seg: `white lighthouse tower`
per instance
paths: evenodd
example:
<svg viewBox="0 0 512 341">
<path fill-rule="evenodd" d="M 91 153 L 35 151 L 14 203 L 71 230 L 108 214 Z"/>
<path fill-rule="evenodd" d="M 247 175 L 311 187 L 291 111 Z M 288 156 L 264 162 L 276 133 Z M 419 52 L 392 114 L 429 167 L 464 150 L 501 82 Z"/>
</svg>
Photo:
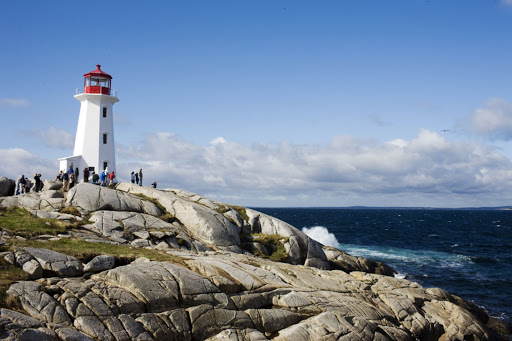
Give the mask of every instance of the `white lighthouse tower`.
<svg viewBox="0 0 512 341">
<path fill-rule="evenodd" d="M 60 159 L 60 169 L 65 171 L 71 166 L 74 171 L 77 167 L 82 176 L 84 168 L 89 168 L 90 175 L 94 171 L 99 174 L 108 167 L 108 172 L 116 171 L 113 116 L 113 104 L 119 101 L 115 93 L 111 88 L 111 84 L 112 76 L 104 72 L 100 68 L 98 64 L 96 70 L 84 74 L 84 92 L 74 96 L 81 103 L 74 148 L 73 156 Z"/>
</svg>

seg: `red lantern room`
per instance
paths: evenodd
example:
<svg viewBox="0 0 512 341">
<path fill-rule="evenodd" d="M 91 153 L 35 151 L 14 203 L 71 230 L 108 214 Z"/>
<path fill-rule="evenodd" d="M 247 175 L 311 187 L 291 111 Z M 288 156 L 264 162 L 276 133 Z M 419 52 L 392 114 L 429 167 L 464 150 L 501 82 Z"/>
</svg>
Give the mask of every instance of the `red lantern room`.
<svg viewBox="0 0 512 341">
<path fill-rule="evenodd" d="M 111 84 L 112 76 L 104 72 L 100 69 L 100 65 L 98 63 L 97 69 L 88 73 L 84 74 L 85 79 L 84 80 L 84 87 L 85 93 L 94 93 L 107 95 L 111 95 Z"/>
</svg>

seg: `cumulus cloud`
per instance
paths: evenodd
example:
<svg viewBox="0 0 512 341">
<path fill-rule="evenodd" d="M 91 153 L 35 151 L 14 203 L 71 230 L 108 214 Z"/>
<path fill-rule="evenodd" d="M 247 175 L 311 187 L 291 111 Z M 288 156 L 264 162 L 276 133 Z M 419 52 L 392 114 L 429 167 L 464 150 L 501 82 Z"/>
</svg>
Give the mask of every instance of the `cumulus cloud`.
<svg viewBox="0 0 512 341">
<path fill-rule="evenodd" d="M 458 143 L 449 141 L 437 133 L 427 130 L 420 130 L 417 137 L 410 140 L 399 139 L 387 142 L 355 139 L 349 136 L 340 136 L 323 145 L 302 145 L 286 143 L 245 145 L 218 137 L 203 147 L 186 141 L 177 135 L 163 132 L 147 136 L 139 144 L 131 146 L 119 146 L 118 151 L 118 171 L 127 174 L 143 166 L 147 181 L 156 181 L 163 187 L 181 188 L 217 198 L 238 198 L 244 202 L 265 203 L 272 205 L 304 205 L 308 206 L 366 204 L 420 206 L 424 203 L 410 201 L 406 197 L 425 198 L 443 194 L 448 202 L 437 206 L 450 206 L 450 198 L 474 198 L 477 194 L 482 201 L 486 195 L 492 196 L 497 193 L 507 194 L 512 188 L 512 168 L 509 160 L 489 147 L 474 143 Z M 375 198 L 374 202 L 357 201 L 371 196 Z M 387 201 L 391 197 L 398 200 L 394 202 Z M 137 163 L 129 160 L 142 160 Z"/>
<path fill-rule="evenodd" d="M 512 139 L 512 106 L 503 99 L 495 98 L 487 101 L 484 106 L 475 110 L 468 118 L 469 131 L 481 135 L 483 135 L 495 140 L 508 140 Z"/>
<path fill-rule="evenodd" d="M 58 130 L 54 127 L 50 127 L 46 129 L 35 129 L 29 132 L 24 132 L 25 135 L 30 135 L 39 138 L 42 143 L 46 146 L 53 148 L 65 149 L 69 149 L 74 147 L 74 136 L 68 132 L 63 130 Z"/>
<path fill-rule="evenodd" d="M 6 98 L 1 98 L 0 100 L 0 104 L 2 104 L 13 108 L 24 107 L 28 107 L 30 104 L 30 102 L 26 99 Z"/>
<path fill-rule="evenodd" d="M 43 159 L 36 155 L 28 151 L 18 148 L 13 148 L 11 149 L 0 149 L 0 175 L 5 176 L 12 179 L 16 179 L 23 174 L 31 178 L 35 173 L 42 174 L 42 179 L 54 179 L 58 165 L 58 160 L 51 160 Z"/>
</svg>

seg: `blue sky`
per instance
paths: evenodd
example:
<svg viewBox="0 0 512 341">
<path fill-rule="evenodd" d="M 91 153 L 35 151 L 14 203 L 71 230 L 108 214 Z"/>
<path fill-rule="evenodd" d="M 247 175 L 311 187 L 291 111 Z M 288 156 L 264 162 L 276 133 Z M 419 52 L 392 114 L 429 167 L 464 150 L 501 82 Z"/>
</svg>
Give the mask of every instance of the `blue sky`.
<svg viewBox="0 0 512 341">
<path fill-rule="evenodd" d="M 256 206 L 422 206 L 449 207 L 512 205 L 512 0 L 474 0 L 461 1 L 419 0 L 395 1 L 218 1 L 42 2 L 38 1 L 2 2 L 0 12 L 1 75 L 0 90 L 0 175 L 15 178 L 21 174 L 43 173 L 43 178 L 53 178 L 59 169 L 57 159 L 72 154 L 80 103 L 72 97 L 83 84 L 83 74 L 102 64 L 102 70 L 112 75 L 120 102 L 114 105 L 117 167 L 120 180 L 127 180 L 131 171 L 143 167 L 147 183 L 157 181 L 162 188 L 181 188 L 233 204 Z"/>
</svg>

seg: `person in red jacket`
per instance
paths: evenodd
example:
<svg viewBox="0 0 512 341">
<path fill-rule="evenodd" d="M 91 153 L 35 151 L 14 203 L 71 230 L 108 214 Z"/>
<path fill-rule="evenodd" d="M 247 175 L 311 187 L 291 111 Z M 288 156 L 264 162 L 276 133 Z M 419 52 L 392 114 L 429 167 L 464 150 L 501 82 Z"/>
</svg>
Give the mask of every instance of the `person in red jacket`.
<svg viewBox="0 0 512 341">
<path fill-rule="evenodd" d="M 113 170 L 111 173 L 109 173 L 108 177 L 109 181 L 109 186 L 113 186 L 115 177 L 115 174 Z"/>
</svg>

